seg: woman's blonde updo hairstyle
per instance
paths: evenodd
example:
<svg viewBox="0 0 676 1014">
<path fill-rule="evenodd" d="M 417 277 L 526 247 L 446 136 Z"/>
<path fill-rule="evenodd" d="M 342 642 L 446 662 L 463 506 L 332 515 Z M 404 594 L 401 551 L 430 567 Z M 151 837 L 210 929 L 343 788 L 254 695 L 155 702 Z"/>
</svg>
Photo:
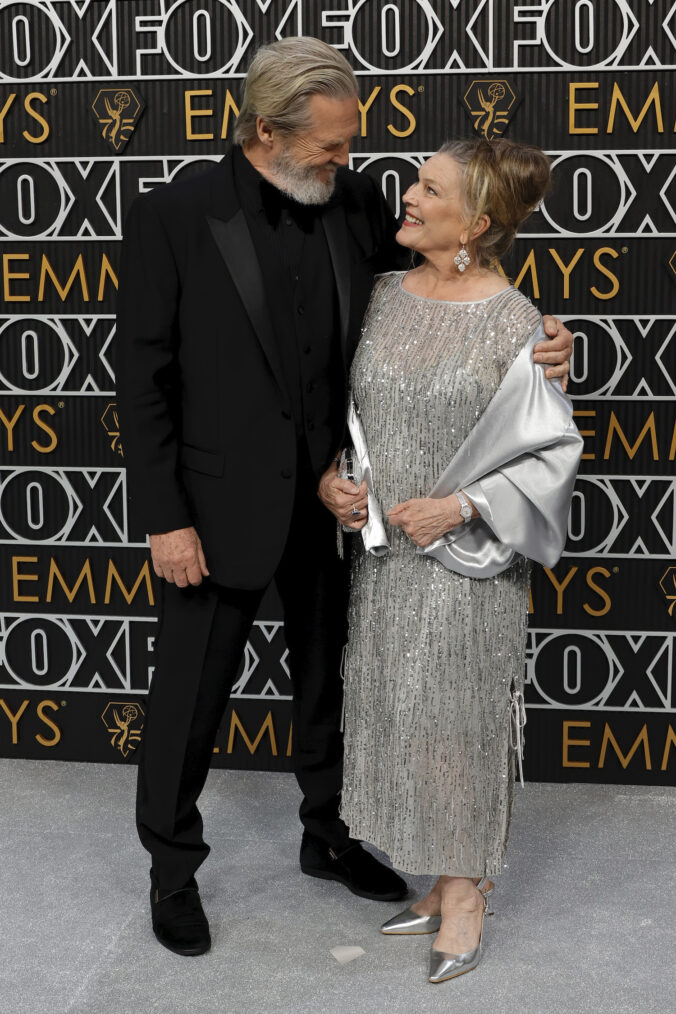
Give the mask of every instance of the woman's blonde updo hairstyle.
<svg viewBox="0 0 676 1014">
<path fill-rule="evenodd" d="M 537 207 L 549 188 L 551 175 L 550 162 L 542 150 L 536 147 L 499 138 L 489 142 L 482 140 L 448 141 L 439 149 L 439 153 L 450 156 L 462 168 L 463 196 L 471 234 L 483 214 L 488 215 L 491 223 L 486 231 L 469 242 L 470 252 L 480 268 L 495 268 L 511 246 L 519 226 Z"/>
</svg>

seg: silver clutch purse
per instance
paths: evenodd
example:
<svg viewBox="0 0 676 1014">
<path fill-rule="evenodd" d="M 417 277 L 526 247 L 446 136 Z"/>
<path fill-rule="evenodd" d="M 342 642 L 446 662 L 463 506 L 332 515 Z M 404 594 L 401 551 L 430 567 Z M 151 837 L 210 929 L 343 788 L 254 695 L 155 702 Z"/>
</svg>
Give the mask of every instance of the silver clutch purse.
<svg viewBox="0 0 676 1014">
<path fill-rule="evenodd" d="M 360 486 L 363 479 L 363 471 L 353 447 L 347 447 L 342 451 L 338 467 L 339 478 L 348 480 L 354 483 L 355 485 Z M 358 530 L 345 525 L 343 525 L 337 520 L 337 548 L 339 556 L 342 560 L 344 556 L 343 543 L 343 533 L 355 534 Z"/>
<path fill-rule="evenodd" d="M 338 469 L 340 478 L 349 480 L 359 486 L 363 479 L 363 472 L 353 447 L 347 447 L 342 451 Z"/>
</svg>

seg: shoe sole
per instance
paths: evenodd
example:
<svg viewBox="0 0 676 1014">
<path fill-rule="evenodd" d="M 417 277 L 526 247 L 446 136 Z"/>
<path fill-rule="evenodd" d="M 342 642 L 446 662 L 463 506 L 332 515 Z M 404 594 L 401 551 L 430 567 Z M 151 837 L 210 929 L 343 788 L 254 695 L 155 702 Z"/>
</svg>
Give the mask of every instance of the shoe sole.
<svg viewBox="0 0 676 1014">
<path fill-rule="evenodd" d="M 191 948 L 179 948 L 168 943 L 159 936 L 156 931 L 153 931 L 158 942 L 166 949 L 176 954 L 183 956 L 198 956 L 208 952 L 212 946 L 210 941 L 207 947 Z"/>
<path fill-rule="evenodd" d="M 349 891 L 357 896 L 371 900 L 394 901 L 403 899 L 408 893 L 408 889 L 403 891 L 383 893 L 378 893 L 370 892 L 354 887 L 349 880 L 338 875 L 323 871 L 315 870 L 301 866 L 301 871 L 306 875 L 319 879 L 336 881 L 347 887 Z"/>
</svg>

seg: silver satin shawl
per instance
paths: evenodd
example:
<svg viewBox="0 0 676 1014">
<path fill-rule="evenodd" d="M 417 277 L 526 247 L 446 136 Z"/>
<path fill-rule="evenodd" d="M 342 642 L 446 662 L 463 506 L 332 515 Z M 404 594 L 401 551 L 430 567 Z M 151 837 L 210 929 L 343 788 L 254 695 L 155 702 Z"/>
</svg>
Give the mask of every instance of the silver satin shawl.
<svg viewBox="0 0 676 1014">
<path fill-rule="evenodd" d="M 488 578 L 506 570 L 519 554 L 551 568 L 557 561 L 565 545 L 569 509 L 583 442 L 572 417 L 572 406 L 559 381 L 546 380 L 544 368 L 533 365 L 533 346 L 547 337 L 541 325 L 518 354 L 488 406 L 428 495 L 433 498 L 444 498 L 462 488 L 480 512 L 481 518 L 460 525 L 417 553 L 434 557 L 449 569 L 469 577 Z M 366 550 L 378 556 L 388 552 L 390 547 L 380 508 L 374 495 L 372 474 L 363 427 L 351 399 L 348 414 L 348 428 L 368 486 L 368 520 L 361 532 Z"/>
</svg>

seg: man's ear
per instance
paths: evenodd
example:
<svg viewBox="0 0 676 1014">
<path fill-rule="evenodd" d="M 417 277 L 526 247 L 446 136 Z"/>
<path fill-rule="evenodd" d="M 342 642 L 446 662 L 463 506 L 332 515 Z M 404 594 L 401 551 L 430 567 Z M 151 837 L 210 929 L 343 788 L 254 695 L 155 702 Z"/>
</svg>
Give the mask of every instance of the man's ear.
<svg viewBox="0 0 676 1014">
<path fill-rule="evenodd" d="M 273 134 L 273 128 L 259 116 L 256 119 L 256 126 L 257 136 L 260 143 L 269 148 L 272 147 L 274 141 Z"/>
</svg>

